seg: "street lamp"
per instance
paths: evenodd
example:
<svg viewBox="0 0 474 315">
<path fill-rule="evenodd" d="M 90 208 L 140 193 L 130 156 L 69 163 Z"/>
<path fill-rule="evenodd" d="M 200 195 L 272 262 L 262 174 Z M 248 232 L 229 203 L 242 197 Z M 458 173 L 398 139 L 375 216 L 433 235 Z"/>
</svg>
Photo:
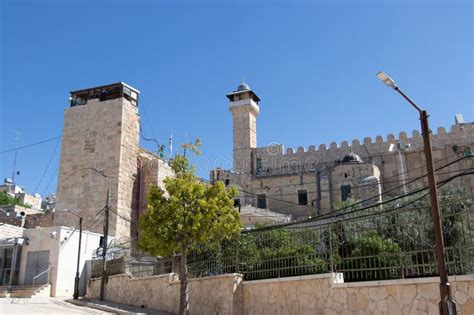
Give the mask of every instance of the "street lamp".
<svg viewBox="0 0 474 315">
<path fill-rule="evenodd" d="M 63 211 L 65 211 L 74 215 L 79 218 L 79 238 L 78 251 L 77 260 L 76 273 L 74 286 L 74 290 L 73 299 L 78 299 L 79 295 L 79 284 L 80 276 L 79 278 L 80 260 L 81 249 L 82 235 L 82 224 L 83 218 L 77 214 L 73 212 L 66 209 Z"/>
<path fill-rule="evenodd" d="M 381 81 L 389 87 L 395 90 L 419 112 L 423 138 L 425 159 L 428 173 L 429 188 L 432 213 L 436 245 L 436 257 L 438 270 L 440 278 L 440 292 L 441 300 L 439 303 L 440 314 L 444 315 L 447 314 L 456 314 L 456 304 L 452 296 L 451 287 L 448 278 L 448 274 L 445 261 L 443 233 L 438 199 L 437 184 L 435 176 L 434 165 L 432 155 L 432 151 L 429 126 L 428 123 L 428 115 L 426 111 L 421 109 L 403 92 L 399 88 L 396 84 L 393 79 L 383 72 L 378 72 L 377 76 Z"/>
</svg>

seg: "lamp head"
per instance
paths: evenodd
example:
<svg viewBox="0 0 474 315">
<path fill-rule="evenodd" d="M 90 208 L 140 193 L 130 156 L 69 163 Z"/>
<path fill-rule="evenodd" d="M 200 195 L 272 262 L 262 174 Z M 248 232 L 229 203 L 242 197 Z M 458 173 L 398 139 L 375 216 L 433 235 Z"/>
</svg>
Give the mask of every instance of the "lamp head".
<svg viewBox="0 0 474 315">
<path fill-rule="evenodd" d="M 384 72 L 382 71 L 377 73 L 377 77 L 385 84 L 389 87 L 394 89 L 398 87 L 397 86 L 391 77 L 390 77 Z"/>
</svg>

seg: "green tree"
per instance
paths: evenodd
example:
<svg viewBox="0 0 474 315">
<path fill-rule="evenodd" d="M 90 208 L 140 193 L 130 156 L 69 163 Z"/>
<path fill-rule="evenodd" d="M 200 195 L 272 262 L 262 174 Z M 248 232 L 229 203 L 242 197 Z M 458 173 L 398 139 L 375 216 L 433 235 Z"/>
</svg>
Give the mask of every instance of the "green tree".
<svg viewBox="0 0 474 315">
<path fill-rule="evenodd" d="M 25 204 L 21 202 L 18 198 L 10 196 L 7 192 L 2 191 L 1 193 L 0 191 L 0 205 L 16 205 L 28 208 L 31 208 L 31 205 Z"/>
<path fill-rule="evenodd" d="M 222 183 L 218 182 L 213 185 L 204 183 L 194 175 L 194 169 L 185 156 L 176 156 L 170 164 L 175 173 L 175 177 L 169 177 L 164 180 L 166 192 L 156 187 L 152 188 L 148 197 L 149 205 L 147 210 L 140 220 L 139 229 L 141 236 L 139 243 L 140 249 L 157 256 L 165 256 L 180 254 L 180 314 L 189 314 L 188 282 L 188 272 L 187 255 L 192 251 L 203 247 L 210 248 L 218 248 L 222 242 L 239 234 L 241 227 L 239 213 L 233 208 L 233 198 L 237 192 L 234 188 L 226 189 Z M 196 152 L 195 148 L 200 145 L 197 141 L 195 147 L 186 145 L 185 149 L 190 149 Z"/>
</svg>

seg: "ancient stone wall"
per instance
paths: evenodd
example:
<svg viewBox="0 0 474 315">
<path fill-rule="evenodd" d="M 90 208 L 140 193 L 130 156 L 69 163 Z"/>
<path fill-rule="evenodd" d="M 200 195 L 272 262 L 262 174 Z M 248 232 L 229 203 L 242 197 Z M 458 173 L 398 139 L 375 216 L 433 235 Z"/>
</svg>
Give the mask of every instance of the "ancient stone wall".
<svg viewBox="0 0 474 315">
<path fill-rule="evenodd" d="M 62 135 L 61 156 L 58 178 L 55 223 L 59 225 L 70 226 L 76 226 L 78 222 L 77 218 L 63 209 L 73 211 L 84 218 L 85 222 L 92 219 L 105 205 L 107 188 L 111 191 L 109 203 L 111 211 L 109 229 L 110 235 L 126 236 L 130 234 L 129 223 L 112 212 L 116 212 L 126 218 L 131 216 L 133 182 L 137 167 L 136 163 L 139 137 L 139 118 L 136 107 L 123 98 L 119 98 L 100 102 L 98 99 L 91 99 L 84 105 L 71 107 L 65 110 L 64 126 Z M 102 224 L 96 224 L 88 228 L 93 232 L 102 233 Z"/>
<path fill-rule="evenodd" d="M 362 141 L 354 140 L 350 143 L 344 140 L 339 146 L 334 142 L 327 149 L 326 145 L 312 146 L 307 149 L 300 147 L 295 151 L 291 148 L 285 151 L 281 144 L 273 144 L 267 147 L 254 149 L 255 163 L 259 160 L 260 166 L 253 176 L 228 172 L 219 170 L 220 180 L 227 179 L 238 188 L 241 204 L 257 205 L 257 194 L 267 195 L 267 206 L 273 211 L 290 214 L 295 217 L 312 216 L 330 211 L 341 201 L 341 185 L 348 181 L 340 175 L 354 173 L 352 186 L 355 198 L 362 199 L 390 191 L 391 196 L 404 193 L 402 182 L 407 183 L 404 189 L 408 191 L 427 186 L 427 179 L 412 180 L 426 174 L 422 138 L 418 131 L 414 131 L 410 137 L 403 131 L 399 135 L 397 140 L 393 134 L 386 136 L 386 142 L 380 135 L 374 139 L 367 137 Z M 442 128 L 438 128 L 437 133 L 432 136 L 434 161 L 437 168 L 452 162 L 474 151 L 474 123 L 454 125 L 449 132 Z M 473 167 L 472 159 L 464 159 L 437 172 L 439 182 L 461 171 Z M 452 185 L 464 187 L 470 192 L 474 193 L 474 176 L 470 175 L 457 179 Z M 338 161 L 351 152 L 359 155 L 365 163 L 359 164 L 339 165 Z M 298 205 L 298 194 L 299 190 L 307 190 L 309 205 Z M 374 178 L 369 181 L 365 167 L 372 164 Z M 402 143 L 398 152 L 397 142 Z M 316 204 L 319 197 L 319 212 Z M 353 169 L 342 172 L 342 168 Z"/>
</svg>

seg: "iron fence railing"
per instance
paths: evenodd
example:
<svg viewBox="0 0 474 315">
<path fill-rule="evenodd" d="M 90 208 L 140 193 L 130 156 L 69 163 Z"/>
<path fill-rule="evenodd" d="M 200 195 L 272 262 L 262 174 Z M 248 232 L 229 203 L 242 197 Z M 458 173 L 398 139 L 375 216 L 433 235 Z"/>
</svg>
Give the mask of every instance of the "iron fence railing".
<svg viewBox="0 0 474 315">
<path fill-rule="evenodd" d="M 436 276 L 437 272 L 435 252 L 435 243 L 432 227 L 431 211 L 427 199 L 414 196 L 409 200 L 404 199 L 371 207 L 349 206 L 342 211 L 336 211 L 323 217 L 276 226 L 270 226 L 242 232 L 238 238 L 223 242 L 219 248 L 195 248 L 188 256 L 188 268 L 190 277 L 201 277 L 234 272 L 243 274 L 245 280 L 253 280 L 332 272 L 344 273 L 344 281 L 362 281 Z M 472 195 L 449 192 L 440 197 L 447 267 L 450 275 L 469 274 L 474 273 L 474 213 Z M 130 259 L 120 266 L 122 272 L 130 273 L 136 277 L 147 276 L 179 271 L 179 256 L 164 258 Z"/>
</svg>

